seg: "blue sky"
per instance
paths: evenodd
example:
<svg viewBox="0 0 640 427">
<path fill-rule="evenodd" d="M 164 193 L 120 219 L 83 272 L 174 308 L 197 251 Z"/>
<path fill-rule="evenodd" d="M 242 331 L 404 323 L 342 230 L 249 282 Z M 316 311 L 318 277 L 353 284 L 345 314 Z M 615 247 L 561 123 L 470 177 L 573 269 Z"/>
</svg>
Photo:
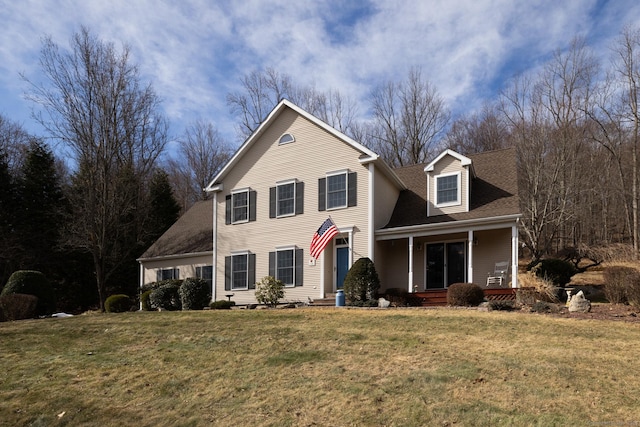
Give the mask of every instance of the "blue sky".
<svg viewBox="0 0 640 427">
<path fill-rule="evenodd" d="M 555 50 L 566 48 L 575 35 L 584 36 L 599 58 L 606 63 L 610 56 L 609 46 L 626 24 L 640 26 L 640 3 L 636 0 L 491 0 L 374 0 L 370 1 L 318 0 L 221 1 L 195 0 L 0 0 L 0 113 L 38 135 L 44 135 L 30 117 L 31 104 L 22 97 L 28 85 L 19 78 L 21 72 L 37 83 L 43 80 L 38 63 L 42 35 L 49 35 L 60 45 L 66 47 L 72 34 L 83 24 L 101 39 L 130 45 L 143 79 L 152 83 L 171 122 L 171 134 L 178 137 L 188 124 L 198 119 L 212 121 L 229 142 L 236 143 L 235 122 L 226 103 L 226 94 L 239 90 L 240 76 L 269 67 L 291 76 L 300 85 L 312 84 L 320 91 L 336 90 L 355 101 L 361 118 L 367 117 L 371 88 L 385 80 L 403 80 L 411 66 L 421 67 L 423 77 L 435 85 L 455 115 L 473 112 L 486 100 L 494 99 L 509 78 L 518 73 L 537 71 Z"/>
</svg>

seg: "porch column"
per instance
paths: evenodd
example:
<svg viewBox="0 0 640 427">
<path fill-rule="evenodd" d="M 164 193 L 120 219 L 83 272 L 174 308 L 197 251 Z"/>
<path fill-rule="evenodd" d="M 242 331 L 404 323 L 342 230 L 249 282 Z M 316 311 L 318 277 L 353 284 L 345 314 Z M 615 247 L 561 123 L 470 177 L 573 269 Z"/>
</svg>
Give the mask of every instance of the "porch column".
<svg viewBox="0 0 640 427">
<path fill-rule="evenodd" d="M 217 237 L 217 232 L 218 228 L 217 223 L 217 197 L 218 193 L 217 191 L 213 193 L 213 201 L 212 199 L 213 207 L 212 230 L 212 294 L 212 301 L 217 301 L 217 256 L 218 252 Z"/>
<path fill-rule="evenodd" d="M 473 249 L 474 231 L 469 229 L 468 234 L 468 260 L 467 283 L 474 283 L 473 266 Z"/>
<path fill-rule="evenodd" d="M 511 248 L 512 255 L 511 264 L 512 278 L 512 288 L 517 288 L 519 287 L 517 278 L 518 274 L 518 244 L 519 246 L 518 239 L 518 233 L 517 226 L 515 223 L 512 227 L 512 239 L 511 237 L 512 245 L 512 250 Z"/>
<path fill-rule="evenodd" d="M 408 260 L 409 265 L 408 266 L 408 291 L 409 293 L 413 292 L 413 250 L 414 240 L 413 235 L 409 236 L 408 255 Z"/>
<path fill-rule="evenodd" d="M 321 253 L 320 258 L 320 287 L 319 285 L 320 291 L 319 298 L 321 299 L 325 298 L 325 262 L 324 264 L 325 258 L 325 253 L 324 249 Z"/>
</svg>

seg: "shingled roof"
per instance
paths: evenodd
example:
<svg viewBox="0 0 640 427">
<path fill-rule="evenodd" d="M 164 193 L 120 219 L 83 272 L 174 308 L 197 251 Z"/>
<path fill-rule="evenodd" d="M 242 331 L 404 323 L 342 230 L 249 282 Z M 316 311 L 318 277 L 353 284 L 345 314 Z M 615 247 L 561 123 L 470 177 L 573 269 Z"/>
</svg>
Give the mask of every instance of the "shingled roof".
<svg viewBox="0 0 640 427">
<path fill-rule="evenodd" d="M 427 217 L 427 181 L 424 169 L 427 164 L 420 164 L 394 169 L 395 174 L 405 183 L 407 189 L 401 192 L 390 220 L 384 229 L 408 226 L 433 224 L 451 221 L 468 220 L 516 214 L 520 213 L 519 206 L 516 163 L 516 153 L 514 148 L 506 149 L 481 153 L 467 156 L 471 159 L 476 175 L 471 184 L 471 198 L 468 212 Z"/>
<path fill-rule="evenodd" d="M 196 203 L 171 226 L 155 243 L 144 252 L 140 259 L 144 259 L 207 252 L 211 252 L 213 247 L 212 239 L 213 233 L 213 200 L 204 200 Z"/>
</svg>

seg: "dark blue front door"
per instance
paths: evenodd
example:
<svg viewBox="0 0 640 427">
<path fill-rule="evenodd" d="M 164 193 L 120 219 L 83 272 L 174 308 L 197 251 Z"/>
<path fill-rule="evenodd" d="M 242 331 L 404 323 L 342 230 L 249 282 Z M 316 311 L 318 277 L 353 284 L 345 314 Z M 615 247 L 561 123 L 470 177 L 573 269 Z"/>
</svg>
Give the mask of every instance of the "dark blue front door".
<svg viewBox="0 0 640 427">
<path fill-rule="evenodd" d="M 342 289 L 345 277 L 349 268 L 349 247 L 337 247 L 336 250 L 336 289 Z"/>
</svg>

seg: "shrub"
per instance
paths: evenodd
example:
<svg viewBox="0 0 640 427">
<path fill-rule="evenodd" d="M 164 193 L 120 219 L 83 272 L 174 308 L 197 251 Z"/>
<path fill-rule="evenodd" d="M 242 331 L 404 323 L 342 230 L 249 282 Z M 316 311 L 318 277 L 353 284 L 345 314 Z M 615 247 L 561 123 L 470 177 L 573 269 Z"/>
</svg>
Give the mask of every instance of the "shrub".
<svg viewBox="0 0 640 427">
<path fill-rule="evenodd" d="M 200 278 L 186 278 L 183 282 L 179 289 L 179 293 L 183 310 L 201 310 L 209 304 L 211 300 L 211 289 L 207 282 Z"/>
<path fill-rule="evenodd" d="M 154 291 L 150 289 L 151 290 L 144 291 L 141 295 L 140 297 L 141 307 L 143 311 L 151 311 L 152 307 L 150 301 L 150 294 Z"/>
<path fill-rule="evenodd" d="M 181 310 L 181 303 L 179 295 L 179 291 L 180 285 L 176 283 L 168 283 L 160 286 L 156 289 L 152 291 L 149 297 L 150 304 L 153 309 L 160 309 L 173 311 L 176 310 Z"/>
<path fill-rule="evenodd" d="M 105 311 L 108 313 L 117 313 L 128 312 L 132 307 L 132 302 L 130 298 L 126 295 L 122 294 L 116 294 L 108 297 L 105 301 Z"/>
<path fill-rule="evenodd" d="M 492 300 L 488 302 L 488 307 L 490 310 L 501 311 L 509 311 L 513 310 L 515 305 L 514 301 L 507 300 L 505 301 L 496 300 Z"/>
<path fill-rule="evenodd" d="M 222 300 L 217 300 L 219 301 L 214 301 L 210 303 L 210 308 L 213 309 L 231 309 L 234 305 L 235 307 L 235 303 L 234 301 Z"/>
<path fill-rule="evenodd" d="M 278 280 L 271 276 L 264 276 L 260 282 L 256 283 L 255 296 L 257 301 L 270 307 L 275 307 L 278 303 L 280 299 L 284 298 L 284 285 L 282 281 Z"/>
<path fill-rule="evenodd" d="M 373 262 L 368 258 L 360 258 L 354 263 L 345 276 L 343 287 L 347 304 L 352 305 L 362 304 L 367 301 L 375 300 L 380 284 L 379 278 Z"/>
<path fill-rule="evenodd" d="M 621 266 L 612 266 L 605 269 L 603 273 L 604 281 L 604 292 L 605 296 L 610 303 L 619 304 L 627 302 L 626 291 L 627 283 L 634 280 L 637 280 L 638 272 L 637 270 L 631 267 Z"/>
<path fill-rule="evenodd" d="M 537 263 L 531 270 L 534 271 L 537 276 L 541 278 L 550 280 L 555 286 L 563 287 L 571 281 L 571 277 L 577 273 L 575 266 L 571 262 L 555 258 L 547 258 L 549 259 L 544 259 Z"/>
<path fill-rule="evenodd" d="M 447 290 L 447 303 L 452 306 L 477 306 L 484 301 L 484 293 L 481 287 L 476 284 L 470 283 L 456 283 L 449 286 Z"/>
<path fill-rule="evenodd" d="M 52 314 L 55 310 L 55 302 L 54 289 L 44 275 L 40 271 L 23 270 L 15 272 L 11 275 L 2 291 L 2 295 L 15 294 L 26 294 L 36 296 L 38 300 L 36 311 L 36 315 L 45 315 Z"/>
<path fill-rule="evenodd" d="M 13 294 L 8 294 L 0 296 L 0 321 L 9 321 L 27 319 L 36 317 L 37 311 L 38 298 L 33 295 L 15 293 Z"/>
</svg>

